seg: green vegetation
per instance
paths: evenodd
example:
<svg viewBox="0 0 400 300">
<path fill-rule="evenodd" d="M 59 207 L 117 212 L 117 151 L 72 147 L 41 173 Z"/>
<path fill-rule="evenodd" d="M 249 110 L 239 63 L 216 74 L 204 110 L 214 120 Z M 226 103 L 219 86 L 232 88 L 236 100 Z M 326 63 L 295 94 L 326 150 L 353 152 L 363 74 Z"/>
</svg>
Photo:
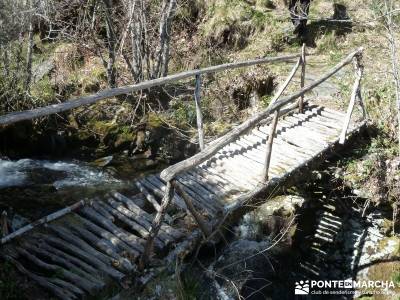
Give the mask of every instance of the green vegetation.
<svg viewBox="0 0 400 300">
<path fill-rule="evenodd" d="M 14 269 L 10 263 L 6 262 L 5 262 L 1 264 L 0 275 L 0 299 L 14 300 L 18 300 L 25 299 L 23 292 L 19 286 Z"/>
</svg>

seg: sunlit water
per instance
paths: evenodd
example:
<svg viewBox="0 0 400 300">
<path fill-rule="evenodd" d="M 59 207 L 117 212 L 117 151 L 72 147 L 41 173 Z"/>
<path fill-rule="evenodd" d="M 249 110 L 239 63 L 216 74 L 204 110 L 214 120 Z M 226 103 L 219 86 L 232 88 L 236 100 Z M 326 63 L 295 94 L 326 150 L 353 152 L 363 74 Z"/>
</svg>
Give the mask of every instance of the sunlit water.
<svg viewBox="0 0 400 300">
<path fill-rule="evenodd" d="M 97 168 L 83 162 L 73 161 L 69 162 L 61 161 L 35 160 L 31 159 L 24 159 L 13 161 L 4 160 L 0 159 L 0 188 L 13 187 L 20 187 L 34 185 L 40 185 L 41 183 L 52 184 L 57 190 L 69 187 L 75 187 L 100 186 L 104 184 L 114 184 L 122 182 L 115 178 L 105 170 L 101 168 Z M 33 178 L 30 176 L 36 172 L 43 174 L 42 178 Z M 46 178 L 46 173 L 50 176 Z"/>
</svg>

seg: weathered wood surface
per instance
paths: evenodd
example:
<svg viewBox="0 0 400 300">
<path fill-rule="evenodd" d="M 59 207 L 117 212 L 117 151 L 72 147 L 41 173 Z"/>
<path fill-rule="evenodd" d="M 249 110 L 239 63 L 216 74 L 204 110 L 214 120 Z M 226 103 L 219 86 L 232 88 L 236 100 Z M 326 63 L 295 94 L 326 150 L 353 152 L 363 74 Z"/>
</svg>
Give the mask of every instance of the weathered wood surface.
<svg viewBox="0 0 400 300">
<path fill-rule="evenodd" d="M 146 81 L 133 85 L 124 86 L 116 88 L 107 89 L 90 96 L 86 96 L 70 100 L 62 103 L 20 112 L 16 112 L 1 116 L 0 117 L 0 125 L 6 125 L 25 120 L 27 120 L 59 113 L 83 106 L 95 103 L 102 100 L 143 90 L 149 89 L 154 87 L 172 83 L 204 74 L 215 73 L 233 69 L 247 67 L 281 61 L 288 61 L 299 57 L 300 55 L 296 54 L 294 55 L 290 55 L 275 57 L 270 57 L 240 62 L 223 64 L 202 69 L 192 70 L 164 77 Z"/>
<path fill-rule="evenodd" d="M 319 160 L 322 154 L 330 151 L 343 140 L 344 134 L 353 135 L 366 125 L 365 121 L 355 121 L 350 118 L 357 97 L 362 73 L 358 72 L 347 114 L 302 101 L 304 95 L 337 72 L 360 55 L 362 49 L 357 50 L 317 80 L 293 94 L 279 99 L 301 64 L 304 74 L 305 52 L 303 47 L 302 55 L 266 110 L 254 116 L 225 135 L 210 143 L 201 152 L 190 158 L 166 169 L 160 174 L 149 175 L 131 184 L 137 187 L 133 196 L 127 196 L 115 191 L 89 201 L 82 201 L 30 224 L 1 239 L 0 255 L 12 263 L 23 274 L 60 299 L 81 299 L 94 294 L 114 281 L 126 288 L 135 275 L 146 267 L 153 256 L 169 263 L 191 251 L 201 239 L 213 237 L 232 212 L 236 211 L 261 192 L 274 188 L 279 184 L 284 184 L 289 176 Z M 230 64 L 200 70 L 196 70 L 109 91 L 118 94 L 150 87 L 203 74 L 274 61 L 293 59 L 299 55 Z M 106 91 L 97 95 L 83 98 L 81 104 L 75 103 L 53 107 L 49 111 L 56 111 L 91 103 L 101 98 L 108 98 Z M 27 118 L 26 114 L 17 114 L 0 117 L 0 122 L 14 122 Z M 28 112 L 29 118 L 50 113 L 46 108 Z M 192 225 L 198 228 L 186 228 L 189 214 L 195 221 Z M 135 283 L 144 282 L 140 276 Z"/>
<path fill-rule="evenodd" d="M 292 102 L 322 83 L 335 74 L 345 66 L 351 63 L 354 57 L 361 54 L 364 49 L 360 48 L 347 56 L 346 58 L 321 77 L 299 91 L 276 102 L 269 108 L 255 115 L 240 125 L 236 127 L 222 137 L 217 142 L 210 145 L 204 150 L 188 159 L 169 167 L 161 172 L 161 178 L 165 181 L 170 181 L 177 175 L 190 169 L 200 164 L 210 158 L 226 145 L 230 143 L 249 130 L 262 120 L 268 117 L 273 112 Z"/>
<path fill-rule="evenodd" d="M 318 160 L 321 153 L 328 151 L 338 143 L 346 114 L 323 107 L 305 103 L 303 113 L 299 115 L 294 102 L 291 112 L 287 111 L 283 114 L 276 110 L 275 116 L 280 116 L 278 123 L 264 120 L 234 139 L 196 167 L 185 172 L 181 172 L 169 186 L 157 175 L 149 175 L 132 184 L 138 188 L 139 193 L 132 196 L 127 196 L 117 192 L 111 192 L 101 197 L 86 201 L 84 206 L 80 205 L 74 209 L 69 208 L 37 222 L 27 230 L 23 229 L 16 234 L 16 240 L 7 238 L 0 251 L 22 273 L 60 299 L 75 299 L 87 294 L 93 295 L 113 281 L 127 287 L 128 278 L 144 267 L 152 257 L 165 258 L 167 262 L 184 255 L 194 247 L 201 239 L 211 235 L 221 221 L 231 212 L 239 208 L 259 193 L 278 184 L 283 184 L 290 175 L 313 161 Z M 188 230 L 181 226 L 186 214 L 194 218 L 197 228 Z M 358 131 L 365 123 L 350 120 L 347 132 L 350 135 Z M 268 182 L 265 177 L 265 167 L 266 153 L 269 153 Z M 269 144 L 271 140 L 274 131 L 273 143 Z"/>
</svg>

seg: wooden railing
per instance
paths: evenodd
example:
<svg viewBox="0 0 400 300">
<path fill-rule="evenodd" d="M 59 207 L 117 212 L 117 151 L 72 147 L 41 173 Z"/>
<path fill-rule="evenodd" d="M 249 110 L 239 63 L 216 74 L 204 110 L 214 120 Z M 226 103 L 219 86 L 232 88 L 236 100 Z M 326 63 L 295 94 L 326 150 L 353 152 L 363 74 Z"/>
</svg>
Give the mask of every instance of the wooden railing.
<svg viewBox="0 0 400 300">
<path fill-rule="evenodd" d="M 95 94 L 74 99 L 61 103 L 33 109 L 19 112 L 15 112 L 0 116 L 0 125 L 6 125 L 15 123 L 20 121 L 27 120 L 59 113 L 83 106 L 95 103 L 102 100 L 121 95 L 124 95 L 139 91 L 180 81 L 186 79 L 196 77 L 198 95 L 200 95 L 200 75 L 207 74 L 216 73 L 229 70 L 275 62 L 288 61 L 300 57 L 300 55 L 298 54 L 282 56 L 262 58 L 239 62 L 224 64 L 201 69 L 192 70 L 164 77 L 146 81 L 137 84 L 104 90 Z"/>
<path fill-rule="evenodd" d="M 363 48 L 360 48 L 350 54 L 329 71 L 318 79 L 306 86 L 305 85 L 305 78 L 306 60 L 305 47 L 303 44 L 301 56 L 294 56 L 300 58 L 286 80 L 277 93 L 266 110 L 260 112 L 215 141 L 209 144 L 208 147 L 201 146 L 202 151 L 187 159 L 165 169 L 161 173 L 161 178 L 167 182 L 166 190 L 161 204 L 161 208 L 157 213 L 149 233 L 143 254 L 141 258 L 139 267 L 143 269 L 146 265 L 153 248 L 153 243 L 165 214 L 165 210 L 168 206 L 173 196 L 175 187 L 177 192 L 183 197 L 188 205 L 188 208 L 205 236 L 210 235 L 211 229 L 206 227 L 206 223 L 198 212 L 194 209 L 189 195 L 183 195 L 182 189 L 177 187 L 179 183 L 174 180 L 178 175 L 191 169 L 206 161 L 227 145 L 235 140 L 241 135 L 250 130 L 255 126 L 264 120 L 268 119 L 272 122 L 270 128 L 267 144 L 262 184 L 266 184 L 268 180 L 268 175 L 274 138 L 277 125 L 280 116 L 298 107 L 300 113 L 303 112 L 304 97 L 306 93 L 312 90 L 331 77 L 354 60 L 356 73 L 354 86 L 341 136 L 340 137 L 340 143 L 344 142 L 357 96 L 358 97 L 362 108 L 364 117 L 366 117 L 366 110 L 361 97 L 360 86 L 362 75 L 362 69 L 361 60 Z M 301 89 L 297 92 L 285 97 L 279 99 L 301 65 Z M 286 109 L 282 108 L 290 103 L 294 103 Z M 199 130 L 201 130 L 201 125 L 198 118 Z M 199 143 L 204 146 L 204 140 Z M 197 115 L 201 117 L 201 112 Z"/>
</svg>

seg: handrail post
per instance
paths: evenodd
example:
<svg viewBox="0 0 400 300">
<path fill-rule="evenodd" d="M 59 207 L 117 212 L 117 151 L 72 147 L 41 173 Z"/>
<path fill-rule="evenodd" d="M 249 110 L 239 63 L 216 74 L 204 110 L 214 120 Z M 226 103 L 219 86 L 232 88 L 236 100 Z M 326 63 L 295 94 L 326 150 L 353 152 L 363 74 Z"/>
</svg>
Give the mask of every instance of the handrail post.
<svg viewBox="0 0 400 300">
<path fill-rule="evenodd" d="M 198 128 L 198 138 L 199 142 L 200 150 L 204 150 L 204 140 L 203 121 L 201 107 L 201 75 L 199 74 L 198 73 L 195 77 L 196 80 L 194 97 L 196 106 L 197 130 Z"/>
<path fill-rule="evenodd" d="M 160 209 L 158 210 L 148 234 L 145 245 L 144 250 L 139 262 L 139 270 L 142 272 L 147 265 L 150 257 L 153 251 L 154 241 L 161 227 L 166 211 L 166 210 L 172 199 L 174 194 L 174 185 L 173 180 L 167 182 L 166 189 L 161 204 Z"/>
<path fill-rule="evenodd" d="M 301 53 L 301 66 L 302 64 L 301 72 L 301 80 L 300 85 L 301 89 L 303 89 L 305 85 L 305 81 L 306 63 L 306 56 L 305 49 L 305 45 L 303 42 Z M 300 97 L 299 106 L 299 113 L 303 113 L 304 94 Z"/>
<path fill-rule="evenodd" d="M 353 64 L 354 62 L 355 79 L 352 92 L 351 97 L 345 118 L 341 134 L 339 140 L 340 145 L 341 144 L 345 144 L 344 143 L 346 139 L 346 135 L 350 122 L 352 114 L 354 109 L 355 103 L 357 97 L 360 92 L 360 86 L 363 73 L 363 67 L 361 63 L 361 54 L 359 54 L 354 57 Z M 360 106 L 363 107 L 363 105 Z"/>
<path fill-rule="evenodd" d="M 274 114 L 274 117 L 270 126 L 270 130 L 267 142 L 266 155 L 264 166 L 263 175 L 263 183 L 266 183 L 268 180 L 268 175 L 270 164 L 272 152 L 272 149 L 274 137 L 276 130 L 277 125 L 279 116 L 279 109 L 277 109 Z"/>
<path fill-rule="evenodd" d="M 0 219 L 0 223 L 1 237 L 4 237 L 8 235 L 9 233 L 8 227 L 8 223 L 7 212 L 5 211 L 4 210 L 1 214 Z"/>
<path fill-rule="evenodd" d="M 180 183 L 176 182 L 175 181 L 174 185 L 176 192 L 181 196 L 185 203 L 189 212 L 190 212 L 197 223 L 200 229 L 203 233 L 205 237 L 209 237 L 211 234 L 211 232 L 209 228 L 203 218 L 197 211 L 194 206 L 191 198 L 182 187 Z"/>
</svg>

